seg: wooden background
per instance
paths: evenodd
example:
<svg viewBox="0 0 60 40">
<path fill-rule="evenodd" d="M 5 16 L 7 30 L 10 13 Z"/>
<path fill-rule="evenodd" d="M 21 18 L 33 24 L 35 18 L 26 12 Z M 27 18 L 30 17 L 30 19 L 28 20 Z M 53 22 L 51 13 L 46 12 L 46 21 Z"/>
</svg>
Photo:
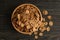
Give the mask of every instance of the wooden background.
<svg viewBox="0 0 60 40">
<path fill-rule="evenodd" d="M 31 3 L 35 5 L 42 11 L 42 9 L 45 9 L 49 11 L 49 14 L 53 16 L 54 26 L 52 27 L 50 32 L 44 34 L 44 37 L 39 37 L 38 40 L 60 40 L 60 0 L 0 0 L 0 40 L 34 40 L 34 35 L 31 36 L 22 34 L 17 32 L 13 27 L 11 23 L 11 15 L 14 9 L 19 5 L 25 3 Z"/>
</svg>

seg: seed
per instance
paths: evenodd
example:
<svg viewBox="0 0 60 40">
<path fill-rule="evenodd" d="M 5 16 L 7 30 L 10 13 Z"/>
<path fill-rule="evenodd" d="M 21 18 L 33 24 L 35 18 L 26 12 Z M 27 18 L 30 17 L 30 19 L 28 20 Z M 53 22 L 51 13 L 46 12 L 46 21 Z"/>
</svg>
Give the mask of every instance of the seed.
<svg viewBox="0 0 60 40">
<path fill-rule="evenodd" d="M 39 36 L 43 36 L 43 33 L 39 33 Z"/>
<path fill-rule="evenodd" d="M 51 20 L 49 23 L 49 26 L 53 26 L 53 22 Z"/>
<path fill-rule="evenodd" d="M 47 31 L 50 31 L 50 27 L 47 27 Z"/>
</svg>

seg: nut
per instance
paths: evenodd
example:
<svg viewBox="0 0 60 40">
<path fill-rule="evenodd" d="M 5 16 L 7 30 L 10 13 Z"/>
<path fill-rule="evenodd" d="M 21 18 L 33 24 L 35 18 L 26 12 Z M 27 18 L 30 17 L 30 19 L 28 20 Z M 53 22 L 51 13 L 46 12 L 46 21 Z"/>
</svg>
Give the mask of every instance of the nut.
<svg viewBox="0 0 60 40">
<path fill-rule="evenodd" d="M 50 27 L 47 27 L 47 31 L 50 31 Z"/>
<path fill-rule="evenodd" d="M 49 23 L 49 26 L 53 26 L 53 22 L 51 20 Z"/>
<path fill-rule="evenodd" d="M 48 14 L 48 11 L 47 10 L 43 10 L 43 14 L 46 15 Z"/>
<path fill-rule="evenodd" d="M 43 36 L 43 33 L 39 33 L 39 36 Z"/>
</svg>

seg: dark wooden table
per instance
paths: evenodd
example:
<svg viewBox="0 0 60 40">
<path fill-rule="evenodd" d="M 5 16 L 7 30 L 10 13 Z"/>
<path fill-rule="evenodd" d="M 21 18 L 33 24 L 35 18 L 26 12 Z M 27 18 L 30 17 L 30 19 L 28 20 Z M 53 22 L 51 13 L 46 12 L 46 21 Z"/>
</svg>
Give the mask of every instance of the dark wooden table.
<svg viewBox="0 0 60 40">
<path fill-rule="evenodd" d="M 60 40 L 60 0 L 0 0 L 0 40 L 34 40 L 34 35 L 31 36 L 22 34 L 17 32 L 13 27 L 11 23 L 11 15 L 14 9 L 19 5 L 25 3 L 31 3 L 35 5 L 42 11 L 42 9 L 45 9 L 49 11 L 49 14 L 53 16 L 54 25 L 51 29 L 51 31 L 45 34 L 44 37 L 39 37 L 38 40 Z"/>
</svg>

